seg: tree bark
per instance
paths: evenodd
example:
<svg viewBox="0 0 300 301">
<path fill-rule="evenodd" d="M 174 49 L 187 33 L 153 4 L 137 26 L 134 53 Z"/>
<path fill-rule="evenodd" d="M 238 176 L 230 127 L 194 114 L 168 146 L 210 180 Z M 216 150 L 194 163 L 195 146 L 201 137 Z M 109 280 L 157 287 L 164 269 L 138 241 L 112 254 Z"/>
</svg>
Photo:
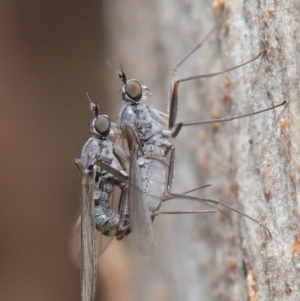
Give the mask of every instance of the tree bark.
<svg viewBox="0 0 300 301">
<path fill-rule="evenodd" d="M 220 212 L 208 215 L 163 216 L 155 219 L 154 228 L 157 245 L 154 257 L 147 260 L 134 251 L 134 245 L 115 244 L 110 248 L 121 248 L 120 262 L 130 260 L 131 269 L 127 275 L 126 290 L 132 287 L 129 300 L 161 300 L 299 300 L 300 295 L 299 278 L 299 177 L 300 151 L 297 136 L 299 124 L 299 5 L 296 1 L 273 2 L 261 1 L 199 1 L 159 0 L 155 2 L 130 0 L 125 3 L 121 1 L 104 1 L 104 18 L 106 26 L 106 58 L 118 69 L 121 63 L 129 78 L 135 78 L 150 88 L 155 93 L 146 103 L 166 113 L 167 106 L 169 75 L 176 62 L 200 41 L 217 25 L 216 31 L 195 54 L 190 57 L 178 71 L 178 78 L 192 75 L 212 73 L 236 66 L 256 56 L 262 51 L 262 56 L 255 61 L 243 67 L 216 77 L 182 83 L 180 88 L 178 121 L 205 120 L 215 118 L 241 115 L 269 107 L 287 100 L 287 105 L 265 113 L 225 123 L 185 128 L 174 141 L 176 148 L 176 173 L 172 191 L 181 192 L 200 185 L 211 183 L 211 187 L 197 193 L 202 196 L 217 199 L 242 211 L 266 225 L 272 234 L 272 238 L 257 224 L 233 212 Z M 121 83 L 113 77 L 115 72 L 107 70 L 107 94 L 112 99 Z M 100 259 L 99 270 L 103 282 L 106 274 L 102 272 L 118 259 L 111 257 L 109 249 Z M 164 209 L 170 208 L 193 209 L 206 207 L 182 200 L 169 202 Z M 117 116 L 119 107 L 110 106 L 112 116 Z M 113 301 L 115 291 L 107 289 L 107 294 Z"/>
</svg>

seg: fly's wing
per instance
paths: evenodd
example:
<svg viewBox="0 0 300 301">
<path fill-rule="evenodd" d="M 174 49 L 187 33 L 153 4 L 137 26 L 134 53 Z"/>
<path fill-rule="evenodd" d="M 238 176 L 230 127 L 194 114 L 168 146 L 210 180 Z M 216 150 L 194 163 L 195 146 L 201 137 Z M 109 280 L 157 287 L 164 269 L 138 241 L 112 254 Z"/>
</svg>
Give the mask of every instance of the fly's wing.
<svg viewBox="0 0 300 301">
<path fill-rule="evenodd" d="M 119 131 L 115 133 L 115 142 L 113 143 L 114 149 L 114 154 L 117 158 L 124 170 L 128 170 L 130 161 L 129 151 L 126 139 L 123 137 L 121 132 Z"/>
<path fill-rule="evenodd" d="M 147 204 L 147 199 L 145 194 L 143 190 L 142 180 L 138 163 L 136 153 L 135 151 L 131 151 L 131 161 L 130 165 L 129 182 L 129 200 L 128 204 L 129 208 L 129 216 L 131 231 L 133 235 L 135 241 L 138 247 L 144 255 L 151 255 L 154 249 L 154 242 L 152 226 L 152 222 L 149 210 Z M 135 147 L 132 149 L 136 149 Z"/>
<path fill-rule="evenodd" d="M 76 222 L 73 228 L 73 230 L 71 234 L 70 247 L 70 254 L 72 262 L 74 263 L 76 267 L 81 268 L 81 213 L 76 220 Z M 100 257 L 108 247 L 111 242 L 113 237 L 104 236 L 101 232 L 96 231 L 97 256 Z"/>
<path fill-rule="evenodd" d="M 98 232 L 97 233 L 97 243 L 98 257 L 100 257 L 108 247 L 112 241 L 113 237 L 103 235 L 102 233 Z"/>
<path fill-rule="evenodd" d="M 96 233 L 94 217 L 94 201 L 93 196 L 95 185 L 94 174 L 92 177 L 89 175 L 83 175 L 82 190 L 83 188 L 82 197 L 81 220 L 81 286 L 81 297 L 82 301 L 93 301 L 95 293 L 96 285 L 97 260 L 96 239 Z"/>
<path fill-rule="evenodd" d="M 74 225 L 71 232 L 70 239 L 69 248 L 70 252 L 70 256 L 72 261 L 75 265 L 76 267 L 80 268 L 81 266 L 81 213 L 80 211 L 77 215 L 77 217 Z"/>
<path fill-rule="evenodd" d="M 126 153 L 122 147 L 116 144 L 114 144 L 114 154 L 118 156 L 119 159 L 123 162 L 129 163 L 130 159 L 129 155 Z"/>
<path fill-rule="evenodd" d="M 78 211 L 76 215 L 75 223 L 73 223 L 72 229 L 70 235 L 69 246 L 70 256 L 72 261 L 76 267 L 81 268 L 81 207 Z M 76 167 L 82 176 L 84 173 L 84 167 L 83 167 L 81 159 L 74 159 L 73 162 Z"/>
<path fill-rule="evenodd" d="M 169 127 L 168 126 L 168 122 L 169 116 L 166 114 L 158 110 L 148 107 L 149 111 L 152 118 L 158 122 L 165 128 Z"/>
<path fill-rule="evenodd" d="M 128 177 L 126 173 L 125 173 L 120 170 L 116 169 L 110 165 L 102 161 L 98 161 L 94 163 L 96 164 L 95 165 L 105 170 L 109 173 L 115 177 L 120 181 L 124 183 L 126 183 L 128 181 Z"/>
</svg>

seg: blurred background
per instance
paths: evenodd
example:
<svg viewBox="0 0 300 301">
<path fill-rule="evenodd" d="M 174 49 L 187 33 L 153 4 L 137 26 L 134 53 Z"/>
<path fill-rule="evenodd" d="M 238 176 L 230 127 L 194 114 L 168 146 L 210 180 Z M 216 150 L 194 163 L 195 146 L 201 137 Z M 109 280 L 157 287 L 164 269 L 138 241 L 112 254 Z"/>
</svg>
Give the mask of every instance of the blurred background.
<svg viewBox="0 0 300 301">
<path fill-rule="evenodd" d="M 215 1 L 212 9 L 212 1 L 78 1 L 32 1 L 20 2 L 3 0 L 0 5 L 1 41 L 0 53 L 1 99 L 0 103 L 1 119 L 1 155 L 0 276 L 0 300 L 46 301 L 51 300 L 80 300 L 80 274 L 70 260 L 68 247 L 70 233 L 79 205 L 81 189 L 80 175 L 72 163 L 73 159 L 80 156 L 81 148 L 89 136 L 89 123 L 93 116 L 89 108 L 86 92 L 99 104 L 102 114 L 108 114 L 115 122 L 121 105 L 119 91 L 121 84 L 113 70 L 106 64 L 107 59 L 118 70 L 121 64 L 129 78 L 135 78 L 155 92 L 150 104 L 166 112 L 169 75 L 172 67 L 182 55 L 196 44 L 215 26 L 221 2 Z M 99 260 L 98 300 L 193 300 L 194 296 L 201 296 L 207 300 L 227 300 L 227 282 L 225 266 L 232 266 L 232 261 L 225 259 L 220 247 L 218 229 L 216 217 L 159 217 L 154 225 L 157 244 L 155 254 L 151 259 L 144 258 L 136 249 L 130 238 L 123 242 L 113 242 Z M 220 168 L 210 173 L 209 159 L 213 157 L 214 150 L 207 139 L 208 131 L 192 129 L 184 132 L 177 142 L 179 152 L 174 190 L 178 192 L 211 182 L 214 174 L 220 174 L 214 189 L 229 200 L 235 195 L 232 171 L 228 162 L 218 155 L 215 163 Z M 180 120 L 217 117 L 229 108 L 230 98 L 221 94 L 222 85 L 230 89 L 230 84 L 226 77 L 210 80 L 209 85 L 191 83 L 181 90 L 182 104 L 179 111 Z M 220 48 L 215 34 L 208 41 L 202 53 L 187 63 L 182 76 L 222 70 L 218 58 Z M 216 149 L 225 143 L 215 135 Z M 218 134 L 219 127 L 211 127 L 209 131 Z M 201 104 L 195 100 L 210 94 Z M 185 205 L 185 209 L 196 208 Z M 229 171 L 221 174 L 223 168 Z"/>
<path fill-rule="evenodd" d="M 85 95 L 86 91 L 102 99 L 104 94 L 105 76 L 101 71 L 105 62 L 101 57 L 104 43 L 100 1 L 33 1 L 23 2 L 3 1 L 0 6 L 1 16 L 1 48 L 0 52 L 1 68 L 1 173 L 0 264 L 0 300 L 80 300 L 79 272 L 70 261 L 68 251 L 69 232 L 79 205 L 80 187 L 80 178 L 72 162 L 73 158 L 78 157 L 85 139 L 88 135 L 88 123 L 91 117 Z"/>
<path fill-rule="evenodd" d="M 237 115 L 268 107 L 285 99 L 289 101 L 287 108 L 225 124 L 217 124 L 184 129 L 174 141 L 176 148 L 176 173 L 173 191 L 180 192 L 209 183 L 214 185 L 198 193 L 202 196 L 219 199 L 244 211 L 267 224 L 274 235 L 271 242 L 259 226 L 234 214 L 230 218 L 220 212 L 212 215 L 164 216 L 156 218 L 154 228 L 156 245 L 154 255 L 148 259 L 138 252 L 130 236 L 120 242 L 114 241 L 99 259 L 97 300 L 147 301 L 218 300 L 299 300 L 299 224 L 297 195 L 299 179 L 299 144 L 296 138 L 299 132 L 299 40 L 299 7 L 293 2 L 272 2 L 205 0 L 135 0 L 13 1 L 3 0 L 0 4 L 0 115 L 1 146 L 0 231 L 0 300 L 49 301 L 80 300 L 80 272 L 70 261 L 69 250 L 70 233 L 80 204 L 81 178 L 71 160 L 80 156 L 82 146 L 89 136 L 89 124 L 93 116 L 89 108 L 86 92 L 100 105 L 100 113 L 109 115 L 115 123 L 122 104 L 119 92 L 121 84 L 115 73 L 107 64 L 106 59 L 118 70 L 122 64 L 128 78 L 135 78 L 150 88 L 154 95 L 146 101 L 149 105 L 166 112 L 170 71 L 178 60 L 198 43 L 219 23 L 219 28 L 205 43 L 178 71 L 178 77 L 217 72 L 249 60 L 265 49 L 264 56 L 252 63 L 222 76 L 185 83 L 180 86 L 178 121 L 200 120 Z M 185 201 L 170 201 L 162 210 L 208 209 Z M 220 19 L 223 5 L 226 11 Z"/>
</svg>

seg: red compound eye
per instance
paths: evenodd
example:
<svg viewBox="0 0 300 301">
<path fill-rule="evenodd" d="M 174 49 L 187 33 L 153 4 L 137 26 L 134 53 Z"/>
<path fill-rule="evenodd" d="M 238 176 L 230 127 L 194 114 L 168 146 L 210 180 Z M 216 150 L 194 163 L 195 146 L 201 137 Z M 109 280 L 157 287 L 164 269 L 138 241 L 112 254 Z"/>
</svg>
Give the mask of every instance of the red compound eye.
<svg viewBox="0 0 300 301">
<path fill-rule="evenodd" d="M 130 98 L 135 101 L 140 101 L 142 97 L 142 88 L 140 84 L 135 80 L 131 80 L 127 82 L 125 90 L 126 91 L 126 95 Z"/>
</svg>

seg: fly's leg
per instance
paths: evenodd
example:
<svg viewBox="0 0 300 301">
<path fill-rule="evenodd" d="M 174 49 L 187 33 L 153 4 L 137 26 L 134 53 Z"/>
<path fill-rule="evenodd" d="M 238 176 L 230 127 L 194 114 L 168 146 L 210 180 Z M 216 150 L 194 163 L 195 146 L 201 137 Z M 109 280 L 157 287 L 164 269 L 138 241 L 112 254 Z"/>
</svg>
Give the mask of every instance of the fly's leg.
<svg viewBox="0 0 300 301">
<path fill-rule="evenodd" d="M 198 79 L 203 78 L 213 77 L 233 70 L 239 68 L 248 64 L 254 61 L 260 57 L 262 53 L 259 53 L 259 55 L 252 59 L 244 63 L 234 67 L 219 72 L 208 74 L 198 75 L 184 78 L 176 80 L 176 70 L 172 72 L 171 85 L 170 103 L 169 122 L 169 129 L 172 129 L 175 123 L 177 115 L 178 101 L 178 96 L 179 86 L 181 82 L 184 82 Z"/>
<path fill-rule="evenodd" d="M 100 167 L 100 168 L 105 170 L 109 173 L 116 177 L 121 183 L 127 183 L 128 181 L 128 175 L 119 170 L 116 169 L 112 167 L 108 164 L 102 161 L 96 161 L 95 164 L 96 166 Z"/>
<path fill-rule="evenodd" d="M 224 118 L 208 120 L 201 121 L 181 122 L 177 125 L 173 133 L 172 134 L 172 138 L 174 138 L 178 135 L 182 128 L 182 127 L 187 126 L 201 125 L 206 124 L 220 122 L 225 122 L 234 120 L 250 116 L 262 113 L 267 111 L 272 110 L 285 104 L 286 104 L 286 101 L 283 101 L 283 102 L 277 105 L 275 105 L 266 109 L 261 110 L 251 113 L 233 117 Z"/>
<path fill-rule="evenodd" d="M 213 209 L 211 210 L 199 210 L 183 211 L 156 211 L 151 214 L 151 218 L 153 219 L 155 217 L 159 215 L 166 214 L 191 214 L 208 213 L 214 213 L 218 211 L 217 209 Z"/>
<path fill-rule="evenodd" d="M 256 57 L 244 63 L 234 67 L 215 73 L 207 74 L 192 76 L 180 79 L 176 79 L 177 68 L 193 54 L 197 50 L 201 47 L 204 41 L 212 34 L 215 28 L 204 38 L 204 40 L 200 43 L 193 49 L 184 56 L 176 65 L 171 74 L 170 86 L 169 113 L 169 120 L 168 125 L 171 130 L 174 126 L 176 121 L 178 106 L 178 95 L 180 83 L 183 82 L 190 81 L 203 78 L 213 77 L 236 69 L 246 65 L 254 61 L 260 57 L 263 52 L 259 53 Z M 189 126 L 202 124 L 209 123 L 230 121 L 235 119 L 244 117 L 249 116 L 270 110 L 283 105 L 287 102 L 283 101 L 281 104 L 259 111 L 241 116 L 229 118 L 224 118 L 216 120 L 188 122 L 180 123 L 177 125 L 173 134 L 172 137 L 176 137 L 180 131 L 183 126 Z"/>
<path fill-rule="evenodd" d="M 186 191 L 183 193 L 182 194 L 186 195 L 186 194 L 202 189 L 210 186 L 213 184 L 207 184 L 205 185 L 199 186 L 190 190 Z M 171 200 L 175 198 L 175 197 L 171 195 L 172 196 L 167 196 L 161 201 L 163 202 Z"/>
<path fill-rule="evenodd" d="M 178 197 L 174 197 L 174 195 L 171 191 L 171 187 L 173 182 L 175 165 L 175 148 L 173 145 L 170 150 L 170 158 L 168 171 L 167 180 L 167 192 L 168 196 L 165 197 L 163 201 L 169 200 Z M 211 186 L 211 184 L 207 184 L 193 189 L 180 194 L 182 198 L 188 193 L 204 188 Z"/>
<path fill-rule="evenodd" d="M 173 146 L 171 149 L 170 160 L 168 176 L 167 181 L 167 192 L 172 198 L 176 198 L 185 199 L 203 202 L 207 205 L 209 205 L 206 203 L 217 205 L 223 206 L 223 207 L 235 212 L 249 219 L 263 227 L 267 232 L 270 237 L 272 237 L 271 233 L 267 227 L 265 226 L 259 221 L 255 219 L 241 211 L 222 202 L 217 200 L 204 198 L 190 196 L 185 194 L 175 194 L 171 192 L 171 187 L 173 180 L 174 173 L 175 159 L 175 149 Z M 175 214 L 180 214 L 179 212 Z M 174 214 L 176 213 L 172 213 L 170 214 Z"/>
<path fill-rule="evenodd" d="M 128 207 L 128 186 L 126 185 L 122 190 L 122 191 L 119 204 L 119 209 L 118 209 L 120 217 L 118 231 L 118 233 L 122 234 L 123 236 L 129 234 L 130 226 L 126 215 Z"/>
<path fill-rule="evenodd" d="M 127 163 L 129 163 L 130 159 L 130 156 L 118 145 L 114 144 L 114 154 L 123 161 Z"/>
<path fill-rule="evenodd" d="M 219 25 L 222 22 L 218 22 L 220 23 L 212 29 L 202 41 L 198 44 L 191 50 L 187 53 L 178 61 L 173 70 L 171 74 L 171 78 L 170 83 L 171 81 L 170 90 L 170 94 L 171 100 L 173 95 L 174 89 L 174 87 L 176 83 L 176 76 L 177 70 L 188 58 L 202 46 L 205 41 L 209 38 Z M 177 110 L 177 105 L 176 108 L 175 118 L 176 120 Z M 170 112 L 173 111 L 170 107 Z M 179 104 L 178 103 L 174 104 L 175 105 Z M 173 125 L 175 123 L 175 119 L 174 121 Z M 169 121 L 171 117 L 172 116 L 170 116 Z"/>
<path fill-rule="evenodd" d="M 185 199 L 183 198 L 189 199 L 189 198 L 186 194 L 197 190 L 203 188 L 210 186 L 212 185 L 210 184 L 198 187 L 189 191 L 187 191 L 181 194 L 176 194 L 176 195 L 171 192 L 171 188 L 173 181 L 174 176 L 175 160 L 175 148 L 173 145 L 172 148 L 170 150 L 170 157 L 168 173 L 167 180 L 167 192 L 168 196 L 162 201 L 164 201 L 176 198 L 180 198 Z M 203 198 L 199 198 L 199 200 L 205 201 L 208 199 Z M 205 204 L 208 206 L 214 208 L 214 207 L 208 204 Z"/>
<path fill-rule="evenodd" d="M 175 160 L 175 148 L 173 145 L 170 150 L 170 159 L 168 172 L 167 181 L 167 193 L 171 195 L 172 195 L 171 190 L 171 188 L 174 176 Z"/>
<path fill-rule="evenodd" d="M 138 148 L 138 151 L 142 154 L 143 158 L 145 155 L 143 149 L 143 145 L 142 147 L 141 141 L 138 136 L 136 132 L 131 124 L 127 124 L 126 127 L 126 135 L 128 143 L 129 150 L 132 151 L 133 149 L 134 142 L 135 142 Z"/>
<path fill-rule="evenodd" d="M 74 158 L 73 163 L 80 173 L 81 175 L 82 173 L 82 163 L 80 159 L 75 159 Z"/>
</svg>

